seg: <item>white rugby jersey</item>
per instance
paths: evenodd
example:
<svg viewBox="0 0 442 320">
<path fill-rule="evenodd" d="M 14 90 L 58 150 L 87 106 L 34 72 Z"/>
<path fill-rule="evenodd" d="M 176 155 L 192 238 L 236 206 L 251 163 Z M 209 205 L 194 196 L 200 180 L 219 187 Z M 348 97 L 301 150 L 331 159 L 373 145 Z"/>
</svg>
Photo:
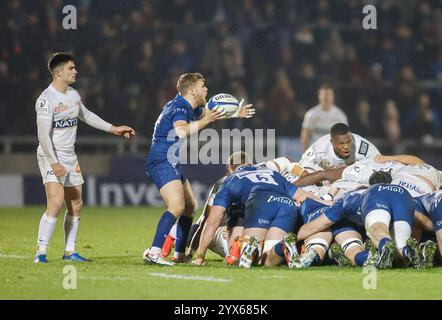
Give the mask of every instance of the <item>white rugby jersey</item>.
<svg viewBox="0 0 442 320">
<path fill-rule="evenodd" d="M 439 189 L 441 185 L 442 181 L 442 176 L 441 172 L 436 169 L 428 164 L 420 164 L 418 165 L 408 165 L 404 166 L 396 172 L 393 178 L 392 184 L 396 184 L 401 186 L 405 188 L 414 197 L 425 194 L 433 192 Z M 420 178 L 417 176 L 421 176 L 427 179 L 431 184 Z"/>
<path fill-rule="evenodd" d="M 337 156 L 334 151 L 333 146 L 330 140 L 331 139 L 330 134 L 323 136 L 314 142 L 303 154 L 298 164 L 305 168 L 310 168 L 317 171 L 332 168 L 336 168 L 353 164 L 354 162 L 366 159 L 374 159 L 374 157 L 380 153 L 376 147 L 371 142 L 355 133 L 352 132 L 353 146 L 349 156 L 347 159 L 343 159 Z"/>
<path fill-rule="evenodd" d="M 315 141 L 324 135 L 328 134 L 332 126 L 337 123 L 344 123 L 348 125 L 347 117 L 343 111 L 338 107 L 333 105 L 328 111 L 323 110 L 320 105 L 316 105 L 316 106 L 307 111 L 305 115 L 303 120 L 302 127 L 311 130 L 311 141 Z"/>
<path fill-rule="evenodd" d="M 75 152 L 74 146 L 76 139 L 78 120 L 79 119 L 96 128 L 105 131 L 109 131 L 112 125 L 106 122 L 87 109 L 82 103 L 80 96 L 76 90 L 68 86 L 65 94 L 55 89 L 52 84 L 48 88 L 43 91 L 37 100 L 35 107 L 37 115 L 37 126 L 39 130 L 39 144 L 38 151 L 42 151 L 48 156 L 51 151 L 42 146 L 47 143 L 40 140 L 47 138 L 40 134 L 42 128 L 52 122 L 49 134 L 52 146 L 54 152 L 71 153 Z"/>
<path fill-rule="evenodd" d="M 372 175 L 374 171 L 391 171 L 392 178 L 400 168 L 405 167 L 402 163 L 394 161 L 390 161 L 383 163 L 378 163 L 371 159 L 366 159 L 364 160 L 358 161 L 352 165 L 346 167 L 342 173 L 342 179 L 361 184 L 368 185 L 370 176 Z"/>
</svg>

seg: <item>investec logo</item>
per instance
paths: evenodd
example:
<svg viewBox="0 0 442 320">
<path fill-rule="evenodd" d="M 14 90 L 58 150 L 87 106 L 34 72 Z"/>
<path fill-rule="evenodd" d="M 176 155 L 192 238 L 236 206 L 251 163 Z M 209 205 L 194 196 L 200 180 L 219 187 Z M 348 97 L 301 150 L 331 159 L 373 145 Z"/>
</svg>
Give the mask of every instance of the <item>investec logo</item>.
<svg viewBox="0 0 442 320">
<path fill-rule="evenodd" d="M 72 127 L 77 126 L 78 122 L 78 118 L 74 118 L 72 119 L 63 120 L 55 121 L 53 123 L 53 127 L 54 129 L 58 129 Z"/>
</svg>

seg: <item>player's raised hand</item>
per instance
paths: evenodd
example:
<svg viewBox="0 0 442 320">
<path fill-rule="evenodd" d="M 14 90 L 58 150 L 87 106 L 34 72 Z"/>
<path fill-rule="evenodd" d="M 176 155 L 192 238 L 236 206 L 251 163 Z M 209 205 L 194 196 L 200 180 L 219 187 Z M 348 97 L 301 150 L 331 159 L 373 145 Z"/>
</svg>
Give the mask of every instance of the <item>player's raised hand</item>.
<svg viewBox="0 0 442 320">
<path fill-rule="evenodd" d="M 110 132 L 115 135 L 119 136 L 123 136 L 124 138 L 128 139 L 132 136 L 135 136 L 135 130 L 130 127 L 124 125 L 122 126 L 116 126 L 118 127 L 112 126 Z"/>
<path fill-rule="evenodd" d="M 61 177 L 67 175 L 69 173 L 67 169 L 59 163 L 55 163 L 51 165 L 52 170 L 53 174 L 57 177 Z"/>
<path fill-rule="evenodd" d="M 210 122 L 212 122 L 220 120 L 226 118 L 225 111 L 226 110 L 215 108 L 211 110 L 206 108 L 205 118 Z"/>
<path fill-rule="evenodd" d="M 254 116 L 256 112 L 255 108 L 253 108 L 253 104 L 250 104 L 244 105 L 244 99 L 242 99 L 239 104 L 239 108 L 238 109 L 232 116 L 232 118 L 250 118 Z"/>
</svg>

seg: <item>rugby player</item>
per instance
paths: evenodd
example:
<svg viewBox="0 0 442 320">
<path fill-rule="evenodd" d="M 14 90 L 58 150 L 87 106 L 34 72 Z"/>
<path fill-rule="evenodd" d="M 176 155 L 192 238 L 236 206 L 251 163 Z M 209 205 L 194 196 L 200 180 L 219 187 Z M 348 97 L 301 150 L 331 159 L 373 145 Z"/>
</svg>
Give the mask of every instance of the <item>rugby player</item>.
<svg viewBox="0 0 442 320">
<path fill-rule="evenodd" d="M 411 230 L 413 223 L 415 203 L 413 199 L 406 189 L 396 185 L 379 183 L 371 186 L 367 190 L 354 191 L 347 194 L 342 198 L 338 200 L 318 218 L 302 226 L 298 234 L 298 239 L 303 240 L 311 235 L 328 228 L 345 217 L 361 226 L 365 226 L 367 235 L 378 249 L 379 255 L 376 262 L 376 267 L 381 268 L 391 268 L 395 251 L 395 245 L 391 238 L 389 229 L 392 222 L 395 242 L 400 256 L 407 259 L 401 262 L 411 262 L 414 267 L 418 267 L 420 263 L 418 255 L 417 241 L 411 237 Z"/>
<path fill-rule="evenodd" d="M 381 152 L 370 142 L 364 138 L 354 133 L 350 133 L 350 129 L 345 123 L 335 123 L 330 130 L 330 134 L 323 136 L 314 142 L 304 153 L 299 161 L 299 165 L 307 169 L 315 171 L 323 170 L 331 168 L 338 168 L 347 166 L 363 159 L 372 159 Z"/>
<path fill-rule="evenodd" d="M 199 73 L 185 73 L 180 76 L 177 82 L 177 88 L 178 94 L 164 106 L 162 111 L 156 122 L 151 147 L 146 160 L 146 172 L 156 185 L 166 205 L 166 210 L 160 219 L 157 228 L 151 247 L 144 251 L 143 258 L 146 263 L 171 266 L 175 264 L 162 257 L 161 250 L 165 240 L 177 218 L 181 217 L 177 224 L 177 238 L 174 256 L 175 262 L 186 262 L 185 247 L 192 223 L 195 210 L 197 206 L 196 199 L 189 182 L 184 176 L 179 159 L 179 142 L 186 137 L 204 128 L 212 122 L 225 118 L 223 110 L 211 110 L 204 108 L 208 91 L 203 75 Z M 243 105 L 243 99 L 237 111 L 232 117 L 249 118 L 253 116 L 255 112 L 251 104 Z"/>
<path fill-rule="evenodd" d="M 39 145 L 37 149 L 37 159 L 45 188 L 47 200 L 47 208 L 40 221 L 38 233 L 37 252 L 34 259 L 35 263 L 47 263 L 47 249 L 54 230 L 58 216 L 65 201 L 67 209 L 64 219 L 65 245 L 64 260 L 77 261 L 90 261 L 77 253 L 75 247 L 80 221 L 80 212 L 83 204 L 82 197 L 82 186 L 84 182 L 74 147 L 76 138 L 78 119 L 95 128 L 126 138 L 136 134 L 134 130 L 127 126 L 115 126 L 103 120 L 84 106 L 78 92 L 70 86 L 76 81 L 77 73 L 74 57 L 71 53 L 59 52 L 52 55 L 48 62 L 48 68 L 52 76 L 52 83 L 41 93 L 36 102 L 37 125 Z"/>
<path fill-rule="evenodd" d="M 214 200 L 213 206 L 202 233 L 196 259 L 194 263 L 198 265 L 204 265 L 206 251 L 214 236 L 216 230 L 220 224 L 228 207 L 235 202 L 244 210 L 244 236 L 248 238 L 242 250 L 239 267 L 250 268 L 256 257 L 262 242 L 264 242 L 263 256 L 262 263 L 267 266 L 272 266 L 280 264 L 284 258 L 290 268 L 298 256 L 296 245 L 296 240 L 292 232 L 295 226 L 298 210 L 292 199 L 301 202 L 307 197 L 317 198 L 315 196 L 297 188 L 276 171 L 254 165 L 242 155 L 240 155 L 241 161 L 234 161 L 229 166 L 230 175 L 223 183 Z"/>
</svg>

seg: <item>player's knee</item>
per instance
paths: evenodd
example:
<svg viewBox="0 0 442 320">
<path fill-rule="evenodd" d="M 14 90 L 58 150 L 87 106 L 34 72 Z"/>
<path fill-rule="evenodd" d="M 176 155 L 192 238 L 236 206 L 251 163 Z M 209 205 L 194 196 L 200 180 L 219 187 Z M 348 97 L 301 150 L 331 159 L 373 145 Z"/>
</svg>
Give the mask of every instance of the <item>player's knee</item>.
<svg viewBox="0 0 442 320">
<path fill-rule="evenodd" d="M 327 240 L 320 238 L 309 239 L 305 244 L 305 250 L 313 250 L 317 252 L 321 259 L 321 261 L 324 257 L 329 248 L 329 243 Z"/>
<path fill-rule="evenodd" d="M 167 209 L 170 212 L 177 217 L 183 215 L 183 214 L 185 211 L 185 207 L 184 203 L 173 203 L 175 204 L 170 204 Z"/>
<path fill-rule="evenodd" d="M 64 200 L 63 198 L 52 197 L 54 198 L 49 199 L 47 203 L 48 203 L 48 211 L 52 213 L 57 213 L 62 209 Z"/>
<path fill-rule="evenodd" d="M 353 254 L 351 253 L 362 251 L 364 250 L 364 246 L 362 240 L 357 238 L 350 238 L 345 240 L 340 245 L 346 256 L 348 257 Z"/>
</svg>

